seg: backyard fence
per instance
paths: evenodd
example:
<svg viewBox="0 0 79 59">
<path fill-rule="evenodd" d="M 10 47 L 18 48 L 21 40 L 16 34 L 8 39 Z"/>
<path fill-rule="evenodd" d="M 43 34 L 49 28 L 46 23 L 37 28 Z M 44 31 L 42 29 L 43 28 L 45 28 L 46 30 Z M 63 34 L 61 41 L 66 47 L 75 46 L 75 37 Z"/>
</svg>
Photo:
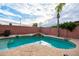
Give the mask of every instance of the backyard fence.
<svg viewBox="0 0 79 59">
<path fill-rule="evenodd" d="M 39 32 L 39 29 L 37 27 L 33 27 L 19 26 L 12 26 L 4 25 L 0 25 L 0 34 L 4 32 L 6 30 L 10 30 L 12 35 L 17 34 L 28 34 L 35 33 Z M 78 38 L 79 40 L 79 26 L 77 27 L 73 30 L 73 32 L 68 31 L 64 29 L 60 29 L 60 36 L 63 37 L 74 38 Z M 56 36 L 57 34 L 57 28 L 46 28 L 42 27 L 41 29 L 41 33 L 48 35 L 51 35 Z"/>
</svg>

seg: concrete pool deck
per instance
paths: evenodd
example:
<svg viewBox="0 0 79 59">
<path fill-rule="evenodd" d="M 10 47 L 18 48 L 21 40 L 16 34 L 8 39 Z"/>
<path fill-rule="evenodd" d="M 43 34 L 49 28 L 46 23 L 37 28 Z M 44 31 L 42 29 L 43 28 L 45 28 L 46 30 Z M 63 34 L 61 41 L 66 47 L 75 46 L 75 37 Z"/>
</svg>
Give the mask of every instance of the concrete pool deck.
<svg viewBox="0 0 79 59">
<path fill-rule="evenodd" d="M 70 41 L 72 41 L 76 44 L 76 48 L 72 49 L 61 49 L 52 47 L 45 45 L 38 44 L 28 45 L 21 46 L 13 49 L 2 51 L 0 51 L 0 56 L 64 56 L 62 55 L 66 54 L 70 56 L 79 56 L 79 39 L 73 39 Z"/>
</svg>

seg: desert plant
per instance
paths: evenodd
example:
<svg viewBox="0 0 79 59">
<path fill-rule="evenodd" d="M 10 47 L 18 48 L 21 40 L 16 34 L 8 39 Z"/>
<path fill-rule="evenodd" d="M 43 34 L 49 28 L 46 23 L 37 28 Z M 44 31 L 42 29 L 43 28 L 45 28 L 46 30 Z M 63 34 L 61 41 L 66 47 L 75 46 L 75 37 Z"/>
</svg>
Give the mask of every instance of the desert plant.
<svg viewBox="0 0 79 59">
<path fill-rule="evenodd" d="M 5 30 L 3 34 L 4 36 L 8 36 L 11 35 L 11 31 L 9 30 Z"/>
</svg>

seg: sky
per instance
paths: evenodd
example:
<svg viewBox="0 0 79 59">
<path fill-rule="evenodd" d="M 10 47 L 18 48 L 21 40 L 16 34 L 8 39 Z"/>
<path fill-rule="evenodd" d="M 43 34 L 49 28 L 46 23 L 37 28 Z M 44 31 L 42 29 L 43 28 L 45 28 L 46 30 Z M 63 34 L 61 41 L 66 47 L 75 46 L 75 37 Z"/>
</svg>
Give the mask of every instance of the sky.
<svg viewBox="0 0 79 59">
<path fill-rule="evenodd" d="M 45 27 L 49 27 L 55 25 L 56 25 L 57 21 L 55 7 L 59 4 L 57 3 L 0 3 L 0 23 L 3 24 L 13 23 L 14 24 L 20 24 L 20 20 L 21 20 L 21 24 L 23 25 L 32 26 L 33 23 L 38 23 L 40 26 Z M 71 21 L 73 22 L 74 21 L 79 21 L 79 3 L 66 3 L 66 4 L 63 9 L 60 15 L 60 23 Z"/>
</svg>

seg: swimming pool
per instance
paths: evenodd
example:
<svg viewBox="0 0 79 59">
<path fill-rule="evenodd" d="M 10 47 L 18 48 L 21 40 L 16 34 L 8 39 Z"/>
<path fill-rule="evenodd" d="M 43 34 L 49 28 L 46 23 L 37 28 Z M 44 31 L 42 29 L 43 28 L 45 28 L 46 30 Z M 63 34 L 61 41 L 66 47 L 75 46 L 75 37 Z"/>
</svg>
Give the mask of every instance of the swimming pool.
<svg viewBox="0 0 79 59">
<path fill-rule="evenodd" d="M 33 43 L 36 42 L 41 41 L 41 40 L 46 42 L 52 46 L 53 47 L 64 49 L 71 49 L 76 47 L 76 45 L 70 41 L 68 40 L 64 40 L 57 38 L 46 36 L 21 36 L 17 37 L 4 39 L 0 39 L 0 50 L 14 48 L 15 46 L 15 48 L 22 45 L 27 44 Z"/>
</svg>

